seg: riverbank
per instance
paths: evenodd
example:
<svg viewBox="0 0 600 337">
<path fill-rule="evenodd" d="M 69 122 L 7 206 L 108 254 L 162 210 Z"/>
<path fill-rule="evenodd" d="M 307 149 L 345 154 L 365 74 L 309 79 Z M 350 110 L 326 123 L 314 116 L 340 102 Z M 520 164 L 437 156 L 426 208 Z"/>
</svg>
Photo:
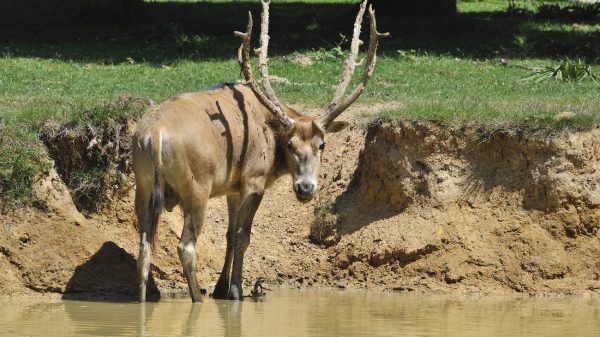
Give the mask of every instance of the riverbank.
<svg viewBox="0 0 600 337">
<path fill-rule="evenodd" d="M 358 288 L 433 293 L 564 295 L 598 295 L 600 291 L 599 239 L 600 215 L 600 129 L 535 129 L 517 126 L 491 127 L 402 120 L 388 121 L 355 118 L 348 130 L 328 137 L 318 199 L 308 204 L 299 204 L 292 195 L 289 177 L 282 178 L 268 191 L 255 218 L 249 250 L 246 255 L 244 274 L 246 293 L 258 277 L 274 286 Z M 128 157 L 128 138 L 135 126 L 132 120 L 119 128 L 123 133 L 108 132 L 96 135 L 99 144 L 119 143 L 117 152 L 104 151 L 112 171 L 109 182 L 121 181 L 103 190 L 95 204 L 73 202 L 74 192 L 63 183 L 69 167 L 85 167 L 76 161 L 77 141 L 48 137 L 46 144 L 55 166 L 34 186 L 37 202 L 30 207 L 4 208 L 0 216 L 3 234 L 0 238 L 0 293 L 18 296 L 52 292 L 65 297 L 134 298 L 137 291 L 135 265 L 138 243 L 133 206 L 132 176 L 126 166 L 112 165 Z M 183 222 L 177 208 L 171 213 L 164 211 L 153 256 L 151 294 L 183 293 L 187 291 L 176 249 Z M 202 286 L 211 291 L 218 277 L 224 255 L 227 214 L 225 199 L 212 199 L 204 231 L 198 243 L 198 275 Z M 361 115 L 359 106 L 352 115 Z"/>
</svg>

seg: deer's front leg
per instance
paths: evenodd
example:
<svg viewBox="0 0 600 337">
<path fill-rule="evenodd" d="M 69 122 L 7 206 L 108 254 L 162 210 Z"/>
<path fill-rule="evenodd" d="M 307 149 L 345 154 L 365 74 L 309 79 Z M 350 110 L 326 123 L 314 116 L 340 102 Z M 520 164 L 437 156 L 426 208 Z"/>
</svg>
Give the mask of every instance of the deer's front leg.
<svg viewBox="0 0 600 337">
<path fill-rule="evenodd" d="M 227 195 L 227 201 L 229 217 L 229 222 L 226 236 L 227 240 L 227 245 L 223 268 L 212 295 L 213 299 L 226 299 L 229 293 L 231 270 L 234 253 L 234 237 L 237 227 L 237 219 L 239 204 L 239 195 Z"/>
<path fill-rule="evenodd" d="M 231 282 L 229 289 L 228 299 L 237 300 L 243 300 L 242 281 L 243 258 L 250 241 L 251 228 L 253 219 L 263 197 L 264 184 L 260 185 L 253 184 L 250 188 L 245 188 L 240 200 L 240 206 L 238 214 L 237 229 L 234 235 L 233 265 L 232 269 Z"/>
</svg>

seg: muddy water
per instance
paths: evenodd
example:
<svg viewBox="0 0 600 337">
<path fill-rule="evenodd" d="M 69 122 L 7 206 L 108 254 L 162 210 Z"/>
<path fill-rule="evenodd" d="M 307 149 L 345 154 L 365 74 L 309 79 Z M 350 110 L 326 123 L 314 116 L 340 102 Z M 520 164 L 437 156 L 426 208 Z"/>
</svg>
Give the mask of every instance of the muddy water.
<svg viewBox="0 0 600 337">
<path fill-rule="evenodd" d="M 581 298 L 516 298 L 435 296 L 343 291 L 320 291 L 278 290 L 269 293 L 264 300 L 239 302 L 206 300 L 203 304 L 193 305 L 186 299 L 171 299 L 148 304 L 65 301 L 22 301 L 13 300 L 0 302 L 0 336 L 7 336 L 382 336 L 600 336 L 600 300 Z"/>
</svg>

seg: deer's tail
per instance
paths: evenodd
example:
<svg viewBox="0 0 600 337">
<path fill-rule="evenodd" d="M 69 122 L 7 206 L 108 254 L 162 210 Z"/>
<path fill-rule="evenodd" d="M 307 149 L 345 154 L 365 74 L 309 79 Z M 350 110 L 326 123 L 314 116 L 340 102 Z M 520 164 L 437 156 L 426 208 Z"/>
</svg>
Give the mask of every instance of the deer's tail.
<svg viewBox="0 0 600 337">
<path fill-rule="evenodd" d="M 154 245 L 156 238 L 156 233 L 162 211 L 164 207 L 165 198 L 164 195 L 163 184 L 161 180 L 162 152 L 162 135 L 160 132 L 157 137 L 153 137 L 154 142 L 151 141 L 149 148 L 154 168 L 154 183 L 150 195 L 148 207 L 148 212 L 150 224 L 147 235 L 150 242 Z"/>
</svg>

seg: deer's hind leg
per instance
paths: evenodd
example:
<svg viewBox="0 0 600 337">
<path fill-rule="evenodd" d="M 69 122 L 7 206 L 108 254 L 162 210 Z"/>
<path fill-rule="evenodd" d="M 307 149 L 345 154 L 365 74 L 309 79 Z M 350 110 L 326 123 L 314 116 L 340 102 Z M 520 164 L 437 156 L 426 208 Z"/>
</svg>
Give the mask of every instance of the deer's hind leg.
<svg viewBox="0 0 600 337">
<path fill-rule="evenodd" d="M 151 258 L 151 246 L 152 238 L 150 237 L 151 229 L 150 219 L 148 205 L 151 193 L 140 184 L 136 187 L 135 204 L 135 208 L 138 222 L 140 237 L 140 244 L 139 253 L 137 261 L 137 267 L 139 282 L 139 302 L 145 302 L 146 298 L 146 290 L 150 268 Z"/>
<path fill-rule="evenodd" d="M 178 245 L 178 253 L 184 270 L 184 274 L 187 280 L 190 294 L 193 302 L 202 302 L 201 297 L 200 290 L 196 275 L 196 244 L 198 237 L 201 233 L 205 219 L 206 210 L 211 188 L 203 188 L 195 185 L 191 194 L 186 198 L 186 202 L 184 206 L 184 212 L 185 216 L 184 225 L 180 241 Z"/>
</svg>

